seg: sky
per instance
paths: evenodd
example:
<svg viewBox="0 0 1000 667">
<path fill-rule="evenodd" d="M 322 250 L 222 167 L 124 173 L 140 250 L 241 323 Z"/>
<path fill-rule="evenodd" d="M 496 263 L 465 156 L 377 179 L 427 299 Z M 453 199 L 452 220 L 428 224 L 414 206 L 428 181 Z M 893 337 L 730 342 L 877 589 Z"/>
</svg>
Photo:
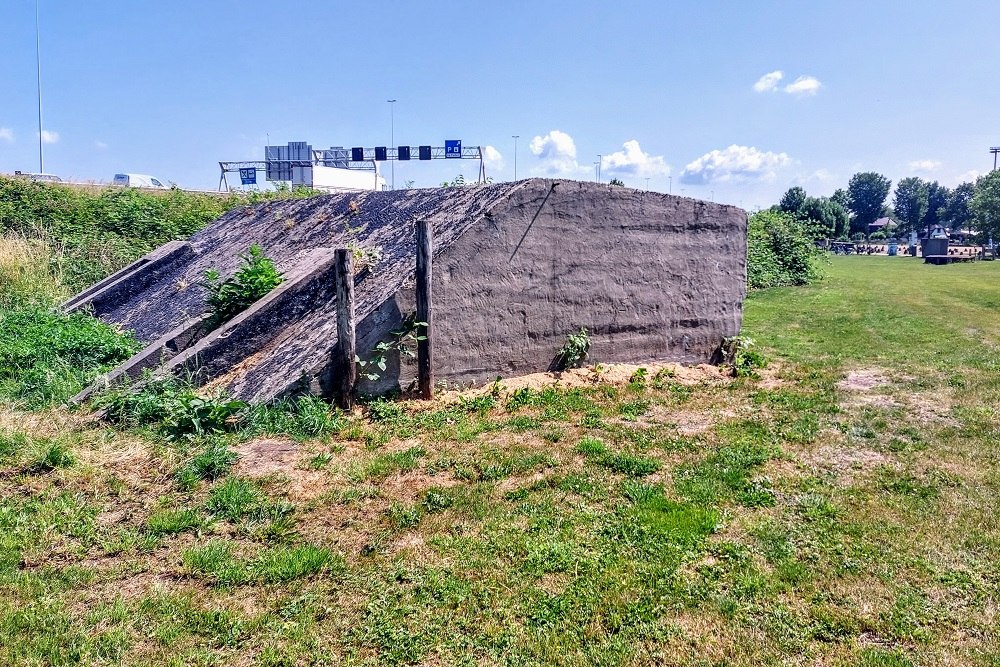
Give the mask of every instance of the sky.
<svg viewBox="0 0 1000 667">
<path fill-rule="evenodd" d="M 952 187 L 991 170 L 990 146 L 1000 146 L 999 1 L 852 1 L 520 1 L 355 2 L 306 0 L 286 4 L 253 0 L 175 0 L 125 3 L 118 0 L 39 0 L 44 169 L 65 179 L 108 181 L 118 172 L 145 173 L 187 188 L 216 189 L 221 161 L 263 159 L 263 145 L 307 140 L 313 147 L 442 144 L 449 138 L 485 148 L 487 175 L 499 182 L 517 177 L 542 176 L 588 180 L 617 178 L 634 187 L 729 203 L 751 210 L 775 203 L 787 188 L 800 185 L 812 196 L 830 195 L 859 171 L 877 171 L 894 180 L 914 175 Z M 38 171 L 35 0 L 0 0 L 0 172 Z M 461 175 L 474 180 L 479 165 L 471 161 L 441 160 L 383 166 L 383 174 L 402 186 L 429 187 Z"/>
</svg>

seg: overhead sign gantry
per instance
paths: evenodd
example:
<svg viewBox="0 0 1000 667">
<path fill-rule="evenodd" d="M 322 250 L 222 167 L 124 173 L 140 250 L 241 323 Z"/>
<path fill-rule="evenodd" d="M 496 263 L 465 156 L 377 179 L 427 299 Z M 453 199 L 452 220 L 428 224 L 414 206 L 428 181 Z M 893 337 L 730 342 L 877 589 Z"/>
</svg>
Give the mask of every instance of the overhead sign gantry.
<svg viewBox="0 0 1000 667">
<path fill-rule="evenodd" d="M 479 165 L 477 182 L 486 182 L 486 175 L 482 148 L 478 146 L 463 146 L 461 140 L 446 140 L 444 146 L 425 145 L 388 147 L 384 146 L 347 148 L 338 146 L 327 149 L 314 149 L 306 142 L 290 142 L 286 145 L 265 146 L 265 159 L 261 161 L 220 161 L 219 191 L 229 191 L 228 174 L 238 173 L 242 184 L 256 184 L 256 172 L 265 171 L 265 180 L 290 182 L 296 185 L 311 185 L 311 169 L 317 166 L 378 172 L 377 163 L 393 161 L 423 161 L 441 159 L 454 159 L 477 160 Z"/>
</svg>

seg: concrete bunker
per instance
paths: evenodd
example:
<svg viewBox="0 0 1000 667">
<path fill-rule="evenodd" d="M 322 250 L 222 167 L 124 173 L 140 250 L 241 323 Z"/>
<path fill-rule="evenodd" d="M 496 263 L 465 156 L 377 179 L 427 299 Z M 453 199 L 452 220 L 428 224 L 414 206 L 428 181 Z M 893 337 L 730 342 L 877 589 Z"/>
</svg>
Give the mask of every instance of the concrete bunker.
<svg viewBox="0 0 1000 667">
<path fill-rule="evenodd" d="M 197 384 L 221 390 L 236 398 L 259 402 L 306 392 L 330 395 L 334 381 L 331 360 L 337 340 L 334 256 L 336 248 L 351 247 L 356 257 L 357 349 L 362 358 L 414 312 L 414 220 L 427 220 L 433 230 L 433 361 L 436 377 L 452 383 L 471 384 L 548 369 L 569 332 L 589 330 L 592 360 L 604 362 L 708 362 L 723 338 L 739 333 L 746 287 L 746 213 L 738 208 L 652 192 L 574 181 L 534 179 L 480 186 L 324 195 L 307 199 L 278 201 L 234 209 L 185 241 L 170 242 L 64 303 L 64 310 L 90 309 L 98 318 L 133 330 L 146 347 L 94 386 L 139 377 L 145 368 L 161 374 L 189 373 Z M 204 325 L 205 271 L 215 267 L 225 276 L 237 269 L 238 256 L 256 242 L 285 274 L 285 282 L 234 319 L 209 332 Z M 415 368 L 395 360 L 376 386 L 360 387 L 361 392 L 409 386 Z"/>
</svg>

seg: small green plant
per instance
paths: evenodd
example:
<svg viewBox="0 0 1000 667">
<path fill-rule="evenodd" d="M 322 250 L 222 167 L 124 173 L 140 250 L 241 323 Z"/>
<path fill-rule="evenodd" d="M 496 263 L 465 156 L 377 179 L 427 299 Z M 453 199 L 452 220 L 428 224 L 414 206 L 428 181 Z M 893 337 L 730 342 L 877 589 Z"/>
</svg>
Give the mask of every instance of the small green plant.
<svg viewBox="0 0 1000 667">
<path fill-rule="evenodd" d="M 151 515 L 147 522 L 147 532 L 159 536 L 176 534 L 187 530 L 200 528 L 205 523 L 195 509 L 184 509 L 182 510 L 162 510 Z"/>
<path fill-rule="evenodd" d="M 578 332 L 572 333 L 567 336 L 567 340 L 558 353 L 556 361 L 556 365 L 559 370 L 564 370 L 581 366 L 588 356 L 590 346 L 589 335 L 586 328 L 581 328 Z"/>
<path fill-rule="evenodd" d="M 354 358 L 364 377 L 372 381 L 378 380 L 387 369 L 387 364 L 390 354 L 397 353 L 402 357 L 414 358 L 416 354 L 413 348 L 419 341 L 427 340 L 427 336 L 419 332 L 420 327 L 426 332 L 427 322 L 416 322 L 415 313 L 404 319 L 399 329 L 391 331 L 389 340 L 380 341 L 371 352 L 368 360 L 363 360 L 359 357 Z"/>
<path fill-rule="evenodd" d="M 186 465 L 177 472 L 176 478 L 181 488 L 189 490 L 195 486 L 199 480 L 213 480 L 226 475 L 237 458 L 237 454 L 228 448 L 226 443 L 213 440 L 197 455 Z"/>
<path fill-rule="evenodd" d="M 755 343 L 751 338 L 744 336 L 734 336 L 724 340 L 720 349 L 724 365 L 728 364 L 734 377 L 757 377 L 756 369 L 766 368 L 768 363 L 766 357 L 758 351 L 753 349 Z"/>
<path fill-rule="evenodd" d="M 221 518 L 237 521 L 249 515 L 256 513 L 263 509 L 266 504 L 266 498 L 258 486 L 251 480 L 235 477 L 229 477 L 221 484 L 213 489 L 206 508 L 215 515 Z"/>
<path fill-rule="evenodd" d="M 211 326 L 215 327 L 231 319 L 267 294 L 283 281 L 283 276 L 276 268 L 272 260 L 265 256 L 260 246 L 255 244 L 250 246 L 248 253 L 239 255 L 243 264 L 232 277 L 223 280 L 217 270 L 211 268 L 204 274 L 209 293 L 206 301 L 209 308 Z"/>
</svg>

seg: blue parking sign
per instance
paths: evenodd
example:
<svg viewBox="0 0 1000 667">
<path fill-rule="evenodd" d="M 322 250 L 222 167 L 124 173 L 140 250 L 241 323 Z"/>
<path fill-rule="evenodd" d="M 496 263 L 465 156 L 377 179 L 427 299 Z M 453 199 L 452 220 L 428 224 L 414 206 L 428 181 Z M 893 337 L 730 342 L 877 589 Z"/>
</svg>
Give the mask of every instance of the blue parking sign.
<svg viewBox="0 0 1000 667">
<path fill-rule="evenodd" d="M 461 140 L 445 140 L 445 158 L 461 158 L 462 154 Z"/>
<path fill-rule="evenodd" d="M 247 185 L 256 184 L 256 168 L 252 167 L 248 168 L 240 168 L 239 170 L 241 182 L 242 185 Z"/>
</svg>

